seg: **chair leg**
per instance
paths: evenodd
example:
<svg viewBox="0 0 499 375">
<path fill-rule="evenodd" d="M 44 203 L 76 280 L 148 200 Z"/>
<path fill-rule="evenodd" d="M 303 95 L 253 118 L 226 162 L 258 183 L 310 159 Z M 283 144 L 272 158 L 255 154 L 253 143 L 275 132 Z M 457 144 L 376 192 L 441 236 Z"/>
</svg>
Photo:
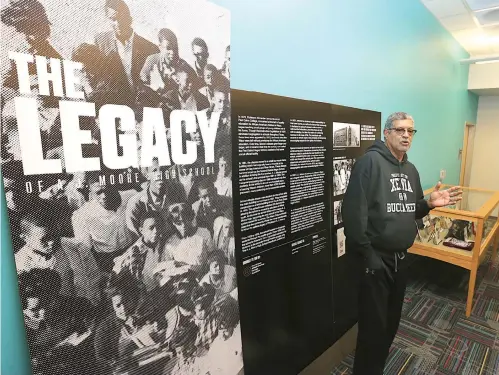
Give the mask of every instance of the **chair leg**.
<svg viewBox="0 0 499 375">
<path fill-rule="evenodd" d="M 491 261 L 493 263 L 495 262 L 496 258 L 499 248 L 499 232 L 497 232 L 494 239 L 492 248 Z"/>
<path fill-rule="evenodd" d="M 475 262 L 472 266 L 470 274 L 469 285 L 468 290 L 468 294 L 466 306 L 466 317 L 470 317 L 472 309 L 474 293 L 475 291 L 475 287 L 477 272 L 478 264 Z"/>
</svg>

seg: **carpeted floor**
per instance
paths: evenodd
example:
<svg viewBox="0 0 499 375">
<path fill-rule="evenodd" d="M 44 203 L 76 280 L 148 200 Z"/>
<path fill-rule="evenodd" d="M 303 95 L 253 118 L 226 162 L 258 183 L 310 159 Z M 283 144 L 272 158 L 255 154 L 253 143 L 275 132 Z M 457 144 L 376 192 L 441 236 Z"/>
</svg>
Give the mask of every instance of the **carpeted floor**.
<svg viewBox="0 0 499 375">
<path fill-rule="evenodd" d="M 390 352 L 385 369 L 385 375 L 408 374 L 413 375 L 499 375 L 499 256 L 492 262 L 489 254 L 479 269 L 478 274 L 472 315 L 466 319 L 465 307 L 469 277 L 469 271 L 436 260 L 415 256 L 411 280 L 407 289 L 403 311 L 403 316 L 398 333 Z M 334 375 L 346 375 L 352 373 L 354 354 L 353 352 L 337 367 L 330 373 Z"/>
</svg>

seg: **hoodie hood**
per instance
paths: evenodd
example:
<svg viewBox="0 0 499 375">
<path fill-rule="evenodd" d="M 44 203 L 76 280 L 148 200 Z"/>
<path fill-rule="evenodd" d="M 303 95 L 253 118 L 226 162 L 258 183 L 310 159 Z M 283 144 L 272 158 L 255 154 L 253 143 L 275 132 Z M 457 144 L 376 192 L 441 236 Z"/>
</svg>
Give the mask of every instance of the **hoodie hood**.
<svg viewBox="0 0 499 375">
<path fill-rule="evenodd" d="M 407 154 L 404 154 L 403 158 L 401 162 L 393 155 L 384 142 L 380 140 L 376 140 L 373 145 L 368 148 L 366 152 L 376 152 L 383 156 L 386 160 L 393 164 L 398 166 L 401 164 L 405 164 L 408 160 Z"/>
</svg>

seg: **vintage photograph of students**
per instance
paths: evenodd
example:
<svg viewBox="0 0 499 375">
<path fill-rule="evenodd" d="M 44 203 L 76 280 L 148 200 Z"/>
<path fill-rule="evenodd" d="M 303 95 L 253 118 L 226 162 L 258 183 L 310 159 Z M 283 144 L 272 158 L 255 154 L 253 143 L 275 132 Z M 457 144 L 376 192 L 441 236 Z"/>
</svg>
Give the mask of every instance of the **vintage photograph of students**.
<svg viewBox="0 0 499 375">
<path fill-rule="evenodd" d="M 333 195 L 336 196 L 341 195 L 345 193 L 350 179 L 351 171 L 355 162 L 355 159 L 340 158 L 333 160 Z"/>
<path fill-rule="evenodd" d="M 237 375 L 243 366 L 238 301 L 232 205 L 230 94 L 230 12 L 206 0 L 78 0 L 67 2 L 56 0 L 13 0 L 3 2 L 0 11 L 2 32 L 1 51 L 2 91 L 1 160 L 18 281 L 33 375 L 114 375 L 123 374 L 176 375 Z"/>
</svg>

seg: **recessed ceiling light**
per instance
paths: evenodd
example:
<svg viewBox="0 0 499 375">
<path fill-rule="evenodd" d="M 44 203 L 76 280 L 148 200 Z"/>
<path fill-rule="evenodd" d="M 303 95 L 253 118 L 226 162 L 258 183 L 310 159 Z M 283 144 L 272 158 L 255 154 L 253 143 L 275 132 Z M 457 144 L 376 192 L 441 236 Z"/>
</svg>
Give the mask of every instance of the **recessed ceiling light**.
<svg viewBox="0 0 499 375">
<path fill-rule="evenodd" d="M 478 45 L 488 45 L 494 41 L 492 37 L 489 36 L 484 34 L 481 34 L 471 38 L 470 42 L 472 42 Z"/>
</svg>

